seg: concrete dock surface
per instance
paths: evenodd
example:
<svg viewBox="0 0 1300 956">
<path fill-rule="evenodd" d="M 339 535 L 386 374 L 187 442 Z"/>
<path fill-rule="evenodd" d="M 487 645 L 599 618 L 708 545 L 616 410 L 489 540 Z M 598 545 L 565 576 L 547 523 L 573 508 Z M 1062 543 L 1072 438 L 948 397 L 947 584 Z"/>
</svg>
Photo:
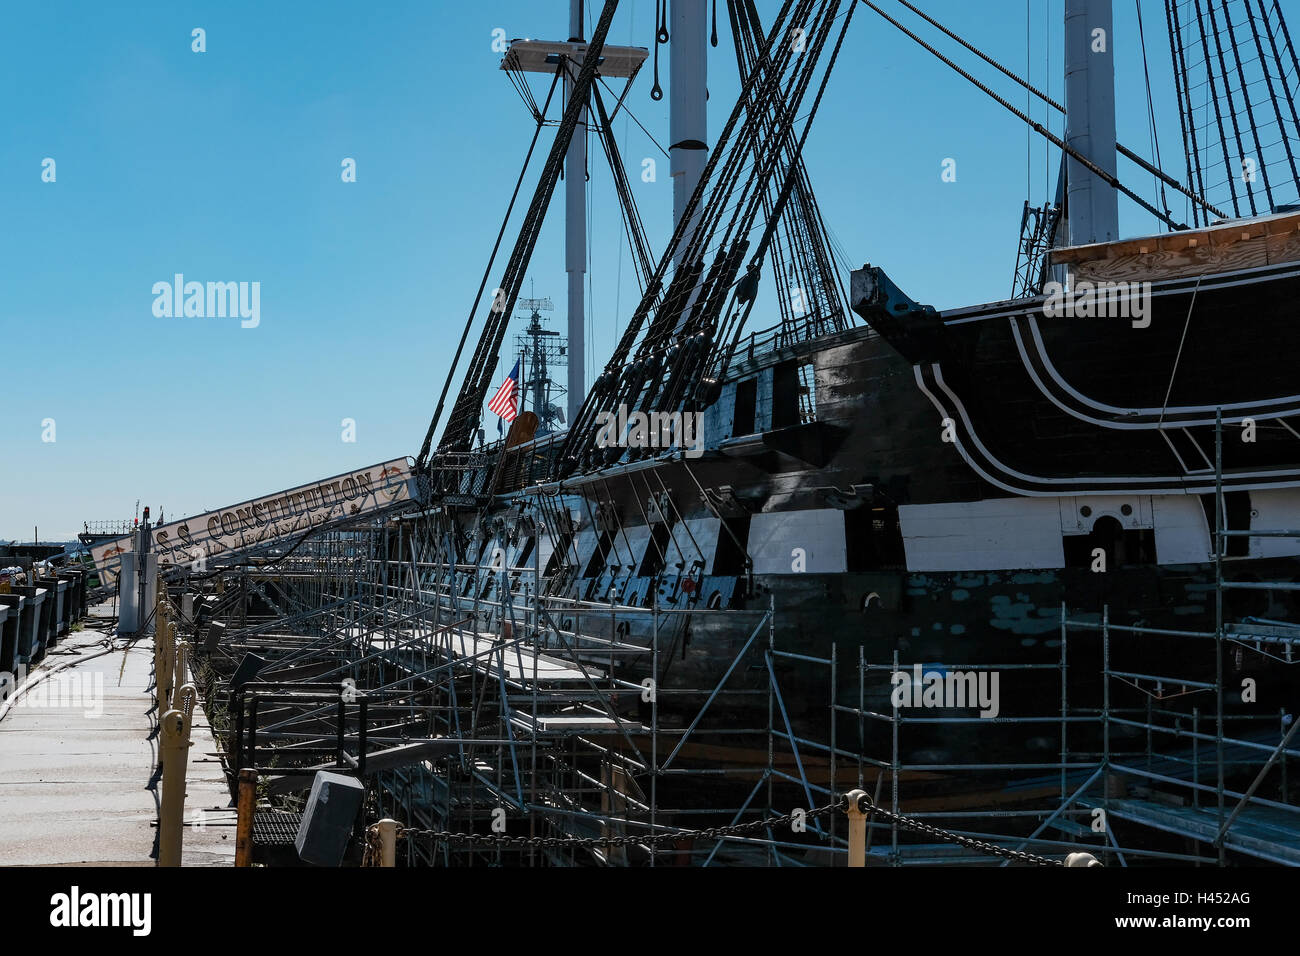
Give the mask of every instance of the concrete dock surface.
<svg viewBox="0 0 1300 956">
<path fill-rule="evenodd" d="M 95 628 L 96 620 L 111 624 L 111 605 L 92 609 L 86 628 L 64 637 L 28 675 L 32 677 L 74 660 L 36 686 L 0 719 L 0 866 L 154 866 L 161 776 L 158 761 L 159 736 L 152 692 L 153 642 L 149 637 L 104 653 L 111 628 Z M 235 814 L 211 729 L 200 704 L 193 713 L 185 806 L 183 866 L 233 866 L 235 843 Z"/>
</svg>

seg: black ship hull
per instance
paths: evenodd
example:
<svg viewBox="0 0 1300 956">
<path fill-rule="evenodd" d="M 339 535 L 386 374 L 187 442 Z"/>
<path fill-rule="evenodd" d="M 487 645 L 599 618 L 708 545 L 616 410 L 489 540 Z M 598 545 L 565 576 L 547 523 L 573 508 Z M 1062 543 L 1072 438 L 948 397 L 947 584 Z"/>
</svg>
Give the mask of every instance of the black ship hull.
<svg viewBox="0 0 1300 956">
<path fill-rule="evenodd" d="M 735 358 L 714 405 L 702 411 L 703 453 L 661 452 L 560 481 L 537 480 L 553 473 L 555 442 L 532 442 L 487 456 L 481 469 L 458 474 L 459 494 L 433 498 L 444 569 L 421 586 L 440 595 L 443 622 L 475 614 L 486 632 L 527 607 L 530 580 L 538 578 L 559 630 L 597 667 L 603 662 L 630 686 L 652 677 L 661 688 L 658 718 L 690 722 L 707 691 L 732 693 L 717 709 L 731 727 L 754 728 L 773 719 L 772 687 L 790 734 L 923 765 L 959 764 L 976 749 L 983 764 L 1061 751 L 1061 741 L 1029 719 L 990 736 L 977 724 L 910 728 L 893 755 L 889 727 L 832 716 L 832 703 L 852 699 L 869 712 L 890 715 L 893 671 L 1002 668 L 997 718 L 1046 718 L 1061 712 L 1063 691 L 1075 706 L 1101 707 L 1103 652 L 1114 670 L 1213 682 L 1220 664 L 1233 687 L 1248 677 L 1279 707 L 1294 703 L 1274 647 L 1194 652 L 1171 637 L 1118 637 L 1104 650 L 1096 632 L 1067 640 L 1069 688 L 1061 676 L 1063 619 L 1214 634 L 1218 619 L 1214 489 L 1222 481 L 1225 529 L 1300 528 L 1300 441 L 1286 422 L 1300 406 L 1287 363 L 1300 333 L 1290 319 L 1300 269 L 1276 268 L 1202 281 L 1157 283 L 1149 327 L 1107 319 L 1044 319 L 1041 298 L 940 314 L 910 304 L 909 324 L 865 305 L 858 310 L 876 325 L 792 345 L 754 341 Z M 1227 539 L 1222 576 L 1230 581 L 1292 581 L 1299 540 L 1242 536 Z M 1295 619 L 1291 591 L 1233 591 L 1224 609 L 1224 621 Z M 1246 320 L 1277 333 L 1278 349 L 1259 356 L 1229 332 Z M 615 701 L 629 720 L 648 716 L 644 697 L 631 689 Z M 749 761 L 758 741 L 732 737 L 738 764 Z M 1073 744 L 1100 750 L 1096 732 L 1080 731 Z M 644 653 L 609 655 L 609 643 L 643 646 Z M 977 707 L 936 710 L 939 715 L 974 717 Z M 1251 441 L 1240 441 L 1246 418 L 1257 424 Z M 483 515 L 462 503 L 491 501 Z"/>
</svg>

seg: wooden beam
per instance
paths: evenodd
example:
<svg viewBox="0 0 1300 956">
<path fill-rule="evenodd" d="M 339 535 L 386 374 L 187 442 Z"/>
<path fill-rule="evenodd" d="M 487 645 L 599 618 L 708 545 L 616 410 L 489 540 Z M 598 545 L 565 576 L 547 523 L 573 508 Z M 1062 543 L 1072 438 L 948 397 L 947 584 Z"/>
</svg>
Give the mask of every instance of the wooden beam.
<svg viewBox="0 0 1300 956">
<path fill-rule="evenodd" d="M 1157 280 L 1220 273 L 1300 261 L 1300 213 L 1287 213 L 1250 220 L 1234 221 L 1203 229 L 1182 231 L 1105 243 L 1056 249 L 1049 252 L 1051 265 L 1066 265 L 1076 280 L 1105 281 Z"/>
</svg>

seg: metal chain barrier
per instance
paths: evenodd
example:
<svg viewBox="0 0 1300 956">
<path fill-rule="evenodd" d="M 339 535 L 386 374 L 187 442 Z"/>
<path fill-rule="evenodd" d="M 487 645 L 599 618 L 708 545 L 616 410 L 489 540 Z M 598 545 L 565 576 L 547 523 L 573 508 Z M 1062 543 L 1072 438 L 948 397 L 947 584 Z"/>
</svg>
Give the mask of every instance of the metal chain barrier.
<svg viewBox="0 0 1300 956">
<path fill-rule="evenodd" d="M 1019 862 L 1042 866 L 1065 866 L 1065 862 L 1022 851 L 1008 849 L 989 842 L 954 833 L 882 808 L 874 804 L 869 797 L 864 794 L 859 797 L 859 811 L 870 817 L 879 817 L 885 821 L 895 823 L 907 829 L 961 845 L 970 849 Z"/>
<path fill-rule="evenodd" d="M 585 838 L 532 837 L 454 832 L 450 831 L 399 829 L 398 838 L 412 839 L 429 838 L 473 845 L 530 848 L 550 848 L 573 847 L 582 848 L 644 846 L 656 847 L 661 843 L 690 838 L 716 839 L 731 836 L 744 836 L 775 826 L 788 825 L 797 818 L 812 820 L 844 808 L 845 802 L 842 798 L 833 803 L 808 811 L 797 809 L 781 816 L 752 821 L 747 823 L 693 830 L 680 830 L 649 835 Z"/>
<path fill-rule="evenodd" d="M 380 834 L 377 826 L 372 826 L 367 829 L 366 841 L 362 861 L 360 865 L 364 868 L 377 867 L 381 866 L 381 857 L 382 851 Z"/>
<path fill-rule="evenodd" d="M 399 829 L 397 839 L 431 839 L 480 846 L 531 848 L 584 848 L 641 846 L 656 847 L 662 843 L 690 838 L 711 839 L 749 835 L 771 827 L 788 825 L 797 819 L 808 821 L 849 808 L 847 795 L 826 806 L 806 811 L 798 809 L 781 816 L 734 825 L 666 832 L 651 835 L 583 838 L 530 837 L 491 833 L 469 833 L 434 830 Z M 884 809 L 872 803 L 869 797 L 861 796 L 857 809 L 862 813 L 902 827 L 971 849 L 1018 862 L 1042 866 L 1066 866 L 1065 862 L 1022 851 L 1008 849 L 989 842 L 961 835 Z"/>
</svg>

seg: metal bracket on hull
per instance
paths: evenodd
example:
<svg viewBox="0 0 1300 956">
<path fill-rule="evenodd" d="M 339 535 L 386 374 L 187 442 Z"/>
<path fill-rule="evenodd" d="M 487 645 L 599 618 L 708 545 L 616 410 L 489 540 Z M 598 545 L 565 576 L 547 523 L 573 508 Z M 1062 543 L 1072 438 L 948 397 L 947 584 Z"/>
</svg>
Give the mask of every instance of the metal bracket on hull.
<svg viewBox="0 0 1300 956">
<path fill-rule="evenodd" d="M 737 517 L 752 513 L 755 509 L 736 494 L 735 490 L 730 484 L 714 488 L 702 488 L 705 502 L 710 506 L 713 511 L 721 517 Z"/>
<path fill-rule="evenodd" d="M 863 268 L 851 272 L 850 303 L 853 311 L 865 320 L 905 358 L 914 364 L 939 361 L 946 353 L 943 318 L 932 306 L 919 304 L 902 292 L 880 268 L 865 264 Z"/>
</svg>

